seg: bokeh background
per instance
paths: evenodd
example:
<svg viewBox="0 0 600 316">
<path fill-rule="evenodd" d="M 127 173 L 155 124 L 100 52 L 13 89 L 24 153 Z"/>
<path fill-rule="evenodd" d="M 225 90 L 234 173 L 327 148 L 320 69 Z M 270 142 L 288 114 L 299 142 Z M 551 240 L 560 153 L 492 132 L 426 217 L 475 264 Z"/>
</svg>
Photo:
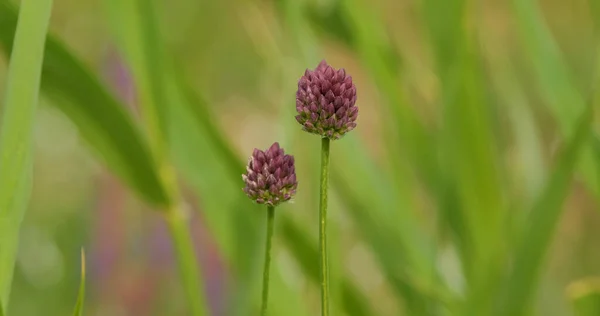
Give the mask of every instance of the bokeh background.
<svg viewBox="0 0 600 316">
<path fill-rule="evenodd" d="M 320 142 L 318 137 L 304 133 L 294 119 L 296 83 L 306 68 L 314 68 L 322 58 L 351 74 L 357 87 L 360 112 L 357 129 L 332 145 L 332 191 L 329 232 L 334 285 L 334 315 L 414 315 L 453 314 L 452 307 L 471 300 L 469 275 L 509 270 L 531 209 L 542 201 L 560 154 L 593 96 L 600 51 L 600 17 L 598 0 L 523 0 L 505 1 L 413 0 L 224 0 L 220 1 L 153 0 L 158 29 L 153 32 L 163 58 L 179 72 L 201 101 L 188 107 L 185 101 L 169 97 L 161 105 L 169 119 L 168 140 L 172 161 L 178 173 L 213 315 L 255 315 L 259 299 L 265 212 L 243 196 L 242 165 L 255 147 L 265 149 L 275 140 L 296 157 L 299 187 L 295 202 L 277 208 L 271 303 L 272 315 L 318 315 L 319 305 L 316 248 Z M 35 120 L 35 164 L 33 195 L 23 224 L 9 315 L 68 315 L 73 308 L 79 282 L 80 248 L 85 248 L 88 257 L 86 315 L 187 315 L 185 301 L 174 262 L 169 237 L 160 212 L 142 199 L 106 164 L 101 150 L 80 133 L 79 124 L 43 93 Z M 572 182 L 566 187 L 566 197 L 544 205 L 561 210 L 555 227 L 549 228 L 548 252 L 542 252 L 530 315 L 574 315 L 567 289 L 572 282 L 600 276 L 600 146 L 600 111 L 595 111 L 590 139 L 579 155 Z M 50 33 L 87 67 L 139 123 L 140 100 L 131 66 L 130 11 L 120 11 L 119 1 L 54 0 Z M 504 249 L 493 261 L 479 261 L 468 249 Z M 5 86 L 7 53 L 0 53 L 0 100 Z M 482 295 L 493 300 L 501 296 L 493 285 Z M 194 107 L 206 110 L 199 120 Z M 498 280 L 510 279 L 498 272 Z M 158 66 L 152 75 L 161 76 Z"/>
</svg>

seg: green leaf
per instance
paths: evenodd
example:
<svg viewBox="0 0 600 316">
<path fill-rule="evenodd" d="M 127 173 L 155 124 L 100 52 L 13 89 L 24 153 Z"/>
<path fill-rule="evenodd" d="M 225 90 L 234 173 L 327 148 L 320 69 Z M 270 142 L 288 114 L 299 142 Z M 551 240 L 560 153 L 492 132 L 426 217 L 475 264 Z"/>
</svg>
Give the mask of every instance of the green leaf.
<svg viewBox="0 0 600 316">
<path fill-rule="evenodd" d="M 514 67 L 507 59 L 501 57 L 492 63 L 494 68 L 491 71 L 496 74 L 493 78 L 497 97 L 508 110 L 510 120 L 514 135 L 520 135 L 515 140 L 516 151 L 519 155 L 518 162 L 519 168 L 514 183 L 521 183 L 513 190 L 518 191 L 519 196 L 523 195 L 527 203 L 537 196 L 546 176 L 546 167 L 544 163 L 541 140 L 530 105 L 528 103 L 529 99 L 524 92 L 519 79 L 515 74 Z M 505 56 L 509 54 L 504 52 L 498 55 Z"/>
<path fill-rule="evenodd" d="M 38 101 L 41 72 L 44 55 L 44 45 L 52 7 L 52 0 L 35 1 L 31 0 L 24 0 L 15 27 L 8 31 L 12 37 L 14 32 L 14 46 L 11 51 L 14 57 L 10 61 L 8 70 L 6 94 L 0 126 L 0 301 L 8 304 L 12 280 L 14 264 L 16 257 L 20 225 L 26 210 L 31 190 L 33 120 Z"/>
<path fill-rule="evenodd" d="M 178 70 L 176 76 L 178 89 L 180 89 L 182 96 L 186 102 L 187 109 L 198 126 L 201 127 L 207 138 L 222 158 L 228 175 L 231 179 L 237 179 L 245 171 L 243 161 L 238 157 L 229 141 L 224 135 L 217 123 L 218 121 L 205 99 L 203 98 L 188 85 L 184 79 L 182 70 Z"/>
<path fill-rule="evenodd" d="M 83 314 L 84 303 L 85 297 L 86 263 L 85 253 L 83 249 L 81 251 L 81 276 L 80 283 L 77 300 L 73 314 L 73 316 L 82 316 Z"/>
<path fill-rule="evenodd" d="M 473 221 L 470 217 L 469 212 L 463 205 L 463 199 L 468 197 L 464 192 L 460 192 L 461 185 L 457 183 L 461 177 L 459 171 L 455 172 L 456 167 L 451 165 L 450 156 L 454 147 L 454 137 L 448 135 L 449 124 L 444 124 L 436 137 L 432 137 L 432 142 L 437 146 L 441 159 L 434 175 L 435 179 L 429 181 L 432 192 L 436 195 L 439 215 L 438 223 L 440 232 L 447 234 L 452 238 L 460 256 L 464 275 L 469 274 L 476 241 L 471 228 Z M 460 53 L 463 48 L 459 46 L 463 44 L 463 31 L 460 26 L 464 17 L 464 0 L 443 1 L 423 0 L 420 14 L 428 31 L 427 35 L 431 43 L 436 70 L 439 75 L 441 85 L 440 89 L 441 97 L 437 102 L 446 107 L 453 109 L 448 104 L 452 102 L 451 98 L 459 88 L 459 79 L 455 73 L 460 72 L 457 62 Z M 453 122 L 448 118 L 449 112 L 440 107 L 440 112 L 444 114 L 445 122 Z M 458 156 L 452 161 L 461 161 Z"/>
<path fill-rule="evenodd" d="M 594 278 L 589 278 L 577 281 L 570 284 L 567 289 L 567 295 L 572 305 L 575 316 L 595 316 L 600 315 L 600 278 L 596 277 Z"/>
<path fill-rule="evenodd" d="M 119 49 L 125 58 L 132 72 L 135 83 L 143 120 L 155 156 L 161 163 L 167 151 L 166 147 L 166 111 L 168 100 L 165 81 L 168 75 L 163 52 L 164 46 L 157 22 L 156 9 L 157 2 L 141 0 L 129 1 L 121 1 L 115 0 L 106 2 L 110 24 Z"/>
<path fill-rule="evenodd" d="M 362 0 L 351 0 L 349 1 L 341 1 L 341 9 L 343 13 L 343 20 L 347 20 L 350 31 L 354 36 L 356 42 L 355 46 L 363 64 L 370 70 L 371 76 L 384 97 L 386 107 L 382 117 L 384 124 L 384 135 L 389 146 L 386 146 L 395 177 L 394 181 L 402 180 L 400 186 L 404 184 L 409 176 L 409 171 L 399 163 L 408 156 L 411 166 L 416 168 L 419 174 L 424 178 L 428 185 L 432 185 L 436 182 L 435 169 L 435 156 L 433 152 L 431 137 L 414 108 L 410 106 L 408 100 L 399 71 L 400 65 L 400 58 L 391 42 L 390 37 L 383 27 L 369 2 Z M 400 142 L 403 146 L 400 154 Z"/>
<path fill-rule="evenodd" d="M 544 189 L 532 208 L 521 237 L 521 242 L 517 247 L 512 264 L 513 268 L 508 277 L 502 303 L 502 315 L 512 315 L 517 316 L 522 315 L 526 312 L 529 303 L 534 294 L 536 283 L 542 271 L 543 261 L 554 232 L 563 210 L 562 205 L 568 193 L 572 175 L 577 159 L 590 135 L 590 131 L 593 119 L 591 107 L 582 114 L 576 132 L 568 141 L 558 157 L 555 167 Z"/>
<path fill-rule="evenodd" d="M 81 61 L 69 52 L 59 40 L 49 34 L 46 44 L 41 86 L 42 90 L 55 106 L 69 117 L 83 136 L 113 172 L 120 176 L 126 183 L 148 202 L 157 206 L 168 205 L 168 198 L 158 178 L 150 152 L 142 136 L 130 117 L 125 111 L 125 107 L 115 99 Z M 13 46 L 12 36 L 16 23 L 16 10 L 7 0 L 0 0 L 0 45 L 8 52 Z"/>
<path fill-rule="evenodd" d="M 443 221 L 454 233 L 461 256 L 464 274 L 468 284 L 464 315 L 480 315 L 488 313 L 493 296 L 492 291 L 500 278 L 504 253 L 503 244 L 506 220 L 506 206 L 501 178 L 501 172 L 496 145 L 498 141 L 491 128 L 493 116 L 487 103 L 485 77 L 481 68 L 482 56 L 478 49 L 477 37 L 472 28 L 466 26 L 473 22 L 473 16 L 469 12 L 470 4 L 463 0 L 441 2 L 430 0 L 424 2 L 423 10 L 433 48 L 441 84 L 441 97 L 443 124 L 437 139 L 440 148 L 441 182 L 443 189 L 438 191 L 438 199 L 446 201 L 450 207 L 441 207 Z M 448 189 L 452 190 L 447 198 L 443 194 Z M 453 213 L 448 213 L 450 209 L 455 209 Z"/>
</svg>

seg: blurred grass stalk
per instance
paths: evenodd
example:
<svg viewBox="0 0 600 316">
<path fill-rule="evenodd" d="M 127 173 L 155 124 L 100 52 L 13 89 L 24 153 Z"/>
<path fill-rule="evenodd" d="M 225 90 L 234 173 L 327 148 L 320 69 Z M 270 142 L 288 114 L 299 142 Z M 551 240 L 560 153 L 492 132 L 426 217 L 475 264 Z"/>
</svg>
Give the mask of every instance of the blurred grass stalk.
<svg viewBox="0 0 600 316">
<path fill-rule="evenodd" d="M 31 189 L 32 165 L 32 141 L 34 113 L 37 108 L 46 36 L 52 8 L 52 0 L 22 0 L 16 30 L 14 37 L 14 44 L 9 64 L 7 85 L 0 130 L 0 304 L 6 309 L 8 305 L 14 265 L 16 258 L 19 235 L 19 228 L 28 204 Z"/>
<path fill-rule="evenodd" d="M 170 72 L 165 65 L 161 36 L 156 17 L 156 1 L 119 1 L 115 0 L 108 3 L 113 24 L 115 28 L 113 33 L 133 73 L 143 120 L 156 164 L 160 178 L 169 198 L 169 204 L 165 208 L 165 218 L 168 224 L 179 266 L 181 281 L 185 290 L 191 315 L 200 316 L 208 314 L 203 278 L 201 276 L 189 225 L 189 215 L 183 207 L 176 172 L 171 162 L 169 146 L 167 140 L 167 122 L 166 111 L 170 100 L 167 96 L 168 85 L 165 79 Z"/>
</svg>

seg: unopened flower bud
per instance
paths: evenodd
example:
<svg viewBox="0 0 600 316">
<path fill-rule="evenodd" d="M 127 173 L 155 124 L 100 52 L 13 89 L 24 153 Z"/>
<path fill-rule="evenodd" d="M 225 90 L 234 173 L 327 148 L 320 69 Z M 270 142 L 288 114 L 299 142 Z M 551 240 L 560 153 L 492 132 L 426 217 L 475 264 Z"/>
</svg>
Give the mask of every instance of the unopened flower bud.
<svg viewBox="0 0 600 316">
<path fill-rule="evenodd" d="M 242 177 L 246 185 L 243 190 L 251 199 L 260 204 L 265 204 L 275 206 L 283 202 L 290 200 L 296 191 L 297 183 L 293 156 L 285 154 L 283 150 L 276 141 L 271 147 L 264 152 L 256 148 L 249 160 L 247 171 Z"/>
<path fill-rule="evenodd" d="M 356 120 L 358 116 L 358 108 L 355 104 L 357 99 L 356 94 L 356 88 L 352 81 L 352 77 L 346 74 L 344 69 L 337 70 L 330 66 L 323 60 L 315 70 L 306 70 L 305 74 L 300 79 L 298 83 L 298 90 L 296 96 L 296 109 L 298 113 L 296 120 L 303 126 L 303 130 L 331 139 L 338 139 L 356 127 Z"/>
</svg>

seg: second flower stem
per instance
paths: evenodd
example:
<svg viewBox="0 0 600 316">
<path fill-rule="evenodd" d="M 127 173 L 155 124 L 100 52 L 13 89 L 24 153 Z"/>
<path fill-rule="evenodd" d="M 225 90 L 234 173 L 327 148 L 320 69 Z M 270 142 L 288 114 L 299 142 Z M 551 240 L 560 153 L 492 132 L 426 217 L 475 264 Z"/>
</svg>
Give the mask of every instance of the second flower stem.
<svg viewBox="0 0 600 316">
<path fill-rule="evenodd" d="M 261 315 L 264 316 L 267 314 L 268 296 L 269 290 L 270 268 L 271 254 L 272 242 L 272 238 L 274 227 L 274 206 L 268 206 L 267 223 L 267 231 L 265 247 L 265 255 L 263 277 L 262 305 L 261 310 Z"/>
<path fill-rule="evenodd" d="M 321 315 L 324 316 L 329 315 L 329 277 L 327 251 L 327 227 L 326 223 L 327 217 L 328 191 L 329 172 L 330 140 L 327 138 L 322 138 L 321 161 L 320 195 L 319 218 L 319 244 L 320 252 L 321 282 Z"/>
</svg>

